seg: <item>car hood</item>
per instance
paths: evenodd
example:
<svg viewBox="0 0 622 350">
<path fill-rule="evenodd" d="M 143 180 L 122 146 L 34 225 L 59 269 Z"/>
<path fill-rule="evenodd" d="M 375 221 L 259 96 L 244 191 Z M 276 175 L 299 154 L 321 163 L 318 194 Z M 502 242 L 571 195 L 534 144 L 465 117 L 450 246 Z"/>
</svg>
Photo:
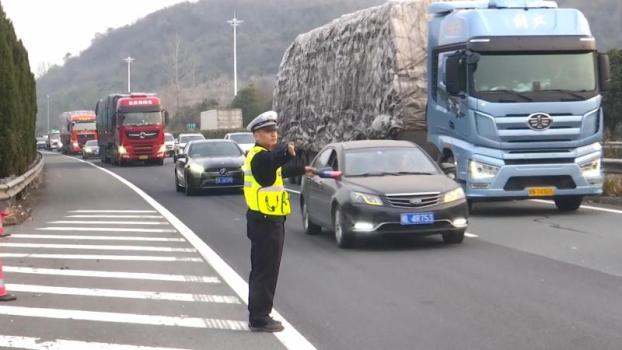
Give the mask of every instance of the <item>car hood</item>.
<svg viewBox="0 0 622 350">
<path fill-rule="evenodd" d="M 401 194 L 427 192 L 447 192 L 459 186 L 457 183 L 443 174 L 437 175 L 411 175 L 389 176 L 359 177 L 344 177 L 342 181 L 344 185 L 348 185 L 352 190 L 381 195 L 394 194 Z"/>
<path fill-rule="evenodd" d="M 202 165 L 205 169 L 222 168 L 232 168 L 241 167 L 244 162 L 244 157 L 225 157 L 211 158 L 213 157 L 207 158 L 193 158 L 192 162 Z"/>
</svg>

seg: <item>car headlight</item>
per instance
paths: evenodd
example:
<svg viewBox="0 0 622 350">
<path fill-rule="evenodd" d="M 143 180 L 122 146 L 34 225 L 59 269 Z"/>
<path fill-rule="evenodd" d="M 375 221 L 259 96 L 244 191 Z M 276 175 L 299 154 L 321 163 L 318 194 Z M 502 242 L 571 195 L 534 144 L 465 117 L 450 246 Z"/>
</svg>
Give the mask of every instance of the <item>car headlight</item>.
<svg viewBox="0 0 622 350">
<path fill-rule="evenodd" d="M 127 154 L 127 150 L 126 149 L 123 145 L 119 145 L 121 146 L 118 146 L 118 154 L 122 155 Z"/>
<path fill-rule="evenodd" d="M 85 146 L 84 151 L 88 153 L 92 152 L 92 151 L 90 147 L 86 147 Z"/>
<path fill-rule="evenodd" d="M 465 194 L 462 188 L 460 187 L 457 188 L 446 193 L 443 197 L 443 203 L 447 203 L 452 202 L 463 199 L 465 198 Z"/>
<path fill-rule="evenodd" d="M 380 206 L 383 204 L 382 200 L 379 196 L 375 195 L 358 192 L 352 192 L 350 196 L 351 196 L 351 199 L 354 203 L 371 205 L 376 206 Z"/>
<path fill-rule="evenodd" d="M 195 163 L 191 163 L 189 167 L 190 171 L 194 173 L 202 173 L 204 170 L 203 166 Z"/>
<path fill-rule="evenodd" d="M 499 166 L 492 165 L 478 162 L 474 160 L 470 160 L 469 165 L 469 174 L 472 179 L 487 179 L 494 178 L 499 170 Z"/>
<path fill-rule="evenodd" d="M 600 158 L 583 164 L 579 167 L 581 167 L 582 175 L 585 177 L 597 177 L 601 175 L 601 160 Z"/>
<path fill-rule="evenodd" d="M 159 153 L 164 153 L 166 150 L 166 144 L 162 144 L 158 152 Z"/>
<path fill-rule="evenodd" d="M 73 142 L 73 144 L 72 144 L 74 148 L 75 148 L 79 147 L 79 143 L 77 142 Z"/>
</svg>

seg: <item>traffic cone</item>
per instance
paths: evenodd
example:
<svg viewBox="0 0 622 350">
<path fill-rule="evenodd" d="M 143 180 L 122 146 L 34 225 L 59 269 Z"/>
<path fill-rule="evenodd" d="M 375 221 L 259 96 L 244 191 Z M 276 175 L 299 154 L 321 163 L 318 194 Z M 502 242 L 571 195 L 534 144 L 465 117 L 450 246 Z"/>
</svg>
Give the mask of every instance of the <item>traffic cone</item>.
<svg viewBox="0 0 622 350">
<path fill-rule="evenodd" d="M 9 215 L 7 211 L 1 211 L 0 214 L 0 237 L 4 237 L 9 236 L 11 235 L 7 233 L 5 233 L 5 229 L 3 227 L 3 219 Z"/>
<path fill-rule="evenodd" d="M 17 299 L 15 295 L 7 293 L 4 283 L 3 265 L 1 259 L 0 262 L 0 301 L 12 301 Z"/>
</svg>

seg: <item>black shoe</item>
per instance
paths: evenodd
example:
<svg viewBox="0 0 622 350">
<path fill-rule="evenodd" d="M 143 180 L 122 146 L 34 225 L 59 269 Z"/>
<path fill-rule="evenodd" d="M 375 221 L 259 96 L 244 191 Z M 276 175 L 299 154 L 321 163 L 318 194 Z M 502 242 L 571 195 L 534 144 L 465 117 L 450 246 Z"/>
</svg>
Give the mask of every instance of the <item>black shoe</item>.
<svg viewBox="0 0 622 350">
<path fill-rule="evenodd" d="M 258 322 L 249 322 L 249 329 L 254 332 L 279 332 L 285 329 L 284 328 L 280 321 L 275 320 L 269 317 L 266 321 L 260 323 Z"/>
</svg>

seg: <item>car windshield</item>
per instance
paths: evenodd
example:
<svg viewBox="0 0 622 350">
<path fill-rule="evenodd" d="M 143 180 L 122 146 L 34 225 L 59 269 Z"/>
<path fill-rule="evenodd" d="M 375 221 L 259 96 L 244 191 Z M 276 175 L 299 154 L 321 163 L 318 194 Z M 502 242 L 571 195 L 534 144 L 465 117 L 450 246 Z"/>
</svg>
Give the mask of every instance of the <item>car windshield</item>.
<svg viewBox="0 0 622 350">
<path fill-rule="evenodd" d="M 255 139 L 252 133 L 244 133 L 240 134 L 234 134 L 230 135 L 230 139 L 234 141 L 239 144 L 251 144 L 255 143 Z"/>
<path fill-rule="evenodd" d="M 373 149 L 352 150 L 345 153 L 345 176 L 379 176 L 398 175 L 421 174 L 438 174 L 439 172 L 437 168 L 427 156 L 420 150 L 416 148 L 375 148 Z"/>
<path fill-rule="evenodd" d="M 200 135 L 188 135 L 184 136 L 180 136 L 179 141 L 179 143 L 187 143 L 194 140 L 204 140 L 205 138 L 204 136 Z"/>
<path fill-rule="evenodd" d="M 170 142 L 174 141 L 174 139 L 173 135 L 167 134 L 165 134 L 165 140 L 166 142 Z"/>
<path fill-rule="evenodd" d="M 80 131 L 95 130 L 96 128 L 96 123 L 94 122 L 78 122 L 73 125 L 73 130 L 76 131 Z"/>
<path fill-rule="evenodd" d="M 205 157 L 238 157 L 242 155 L 242 154 L 238 146 L 233 143 L 229 142 L 205 142 L 201 143 L 195 143 L 190 145 L 189 156 L 198 158 Z"/>
<path fill-rule="evenodd" d="M 85 145 L 88 146 L 96 146 L 98 145 L 98 141 L 96 140 L 91 140 L 87 141 Z"/>
<path fill-rule="evenodd" d="M 50 140 L 59 140 L 60 138 L 60 134 L 50 134 L 49 137 Z"/>
<path fill-rule="evenodd" d="M 476 92 L 483 93 L 497 92 L 524 93 L 545 91 L 558 92 L 583 92 L 594 91 L 596 87 L 595 58 L 593 53 L 575 53 L 571 54 L 526 54 L 522 55 L 512 54 L 482 54 L 473 74 L 473 85 Z"/>
<path fill-rule="evenodd" d="M 162 114 L 159 112 L 132 112 L 123 114 L 123 125 L 135 126 L 140 125 L 153 125 L 162 123 Z"/>
</svg>

